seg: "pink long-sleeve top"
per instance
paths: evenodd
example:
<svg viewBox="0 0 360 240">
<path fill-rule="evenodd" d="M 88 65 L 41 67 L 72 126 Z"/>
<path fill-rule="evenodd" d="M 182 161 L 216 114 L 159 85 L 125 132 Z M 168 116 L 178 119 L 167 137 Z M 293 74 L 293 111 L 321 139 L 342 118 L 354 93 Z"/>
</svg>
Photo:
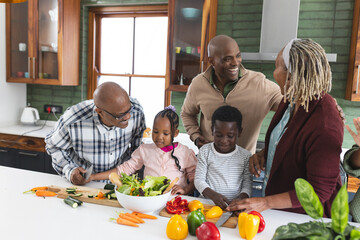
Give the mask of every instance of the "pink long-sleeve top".
<svg viewBox="0 0 360 240">
<path fill-rule="evenodd" d="M 171 155 L 171 151 L 166 152 L 159 148 L 153 143 L 151 144 L 141 144 L 132 154 L 131 159 L 118 166 L 117 169 L 119 176 L 122 171 L 128 175 L 129 175 L 135 172 L 140 169 L 144 164 L 144 176 L 165 176 L 172 180 L 178 176 L 179 180 L 177 184 L 183 187 L 187 186 L 187 180 L 194 182 L 195 171 L 197 163 L 197 159 L 193 150 L 190 149 L 186 146 L 179 143 L 178 144 L 174 151 L 174 155 L 178 158 L 181 169 L 183 173 L 179 171 L 178 167 L 176 165 L 175 160 Z"/>
</svg>

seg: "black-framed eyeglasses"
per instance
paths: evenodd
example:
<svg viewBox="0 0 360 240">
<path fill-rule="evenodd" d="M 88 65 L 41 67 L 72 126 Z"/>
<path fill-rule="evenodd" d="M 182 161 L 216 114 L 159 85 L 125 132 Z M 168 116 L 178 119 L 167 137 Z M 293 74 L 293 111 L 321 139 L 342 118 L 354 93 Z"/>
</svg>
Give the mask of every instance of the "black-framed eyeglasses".
<svg viewBox="0 0 360 240">
<path fill-rule="evenodd" d="M 104 109 L 97 107 L 98 108 L 102 110 L 111 116 L 116 120 L 119 121 L 123 119 L 133 108 L 133 107 L 132 103 L 130 107 L 126 112 L 120 114 L 117 116 L 111 113 Z"/>
</svg>

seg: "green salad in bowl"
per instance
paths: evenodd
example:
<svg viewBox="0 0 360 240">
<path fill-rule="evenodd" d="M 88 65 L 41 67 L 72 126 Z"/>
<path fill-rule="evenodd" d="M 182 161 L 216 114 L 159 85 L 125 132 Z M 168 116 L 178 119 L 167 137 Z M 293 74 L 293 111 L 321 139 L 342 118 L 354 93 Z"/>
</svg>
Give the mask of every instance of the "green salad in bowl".
<svg viewBox="0 0 360 240">
<path fill-rule="evenodd" d="M 121 173 L 121 175 L 120 179 L 122 183 L 122 187 L 121 185 L 117 190 L 119 192 L 127 195 L 136 196 L 154 196 L 161 195 L 164 190 L 170 185 L 171 180 L 168 178 L 164 176 L 157 177 L 151 176 L 146 176 L 143 180 L 139 180 L 137 174 L 136 174 L 129 176 L 125 173 Z"/>
<path fill-rule="evenodd" d="M 163 194 L 164 190 L 169 186 L 171 181 L 167 177 L 163 176 L 159 177 L 147 176 L 142 180 L 138 179 L 137 175 L 129 176 L 122 172 L 120 179 L 123 184 L 115 191 L 117 199 L 121 206 L 129 210 L 144 213 L 152 212 L 160 209 L 165 207 L 166 203 L 171 197 L 171 191 Z"/>
</svg>

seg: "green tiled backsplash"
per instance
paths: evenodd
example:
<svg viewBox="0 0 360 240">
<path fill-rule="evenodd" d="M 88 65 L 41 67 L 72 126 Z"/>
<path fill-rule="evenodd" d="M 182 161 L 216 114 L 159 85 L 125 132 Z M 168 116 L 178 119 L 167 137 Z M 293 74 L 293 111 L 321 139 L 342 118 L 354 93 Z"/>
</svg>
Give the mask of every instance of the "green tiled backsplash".
<svg viewBox="0 0 360 240">
<path fill-rule="evenodd" d="M 331 93 L 337 100 L 339 105 L 342 107 L 346 115 L 346 122 L 354 129 L 352 121 L 353 118 L 360 116 L 360 102 L 352 102 L 344 100 L 346 87 L 349 51 L 354 0 L 301 0 L 300 7 L 298 30 L 298 38 L 311 38 L 320 43 L 328 53 L 337 53 L 337 63 L 331 63 L 333 74 L 333 87 Z M 80 70 L 79 75 L 80 81 L 80 85 L 75 87 L 67 87 L 36 85 L 27 84 L 27 102 L 39 109 L 41 119 L 46 119 L 55 120 L 54 116 L 43 113 L 44 104 L 49 104 L 62 105 L 64 109 L 87 98 L 87 70 L 88 8 L 92 6 L 117 5 L 133 5 L 156 4 L 167 3 L 167 1 L 161 0 L 105 0 L 101 1 L 91 0 L 81 0 L 82 11 L 81 15 L 80 62 Z M 232 36 L 239 44 L 241 51 L 246 52 L 259 52 L 262 6 L 263 0 L 218 0 L 218 9 L 217 34 L 226 34 Z M 273 80 L 272 74 L 274 67 L 274 63 L 254 62 L 243 62 L 245 67 L 254 70 L 263 72 L 269 79 Z M 172 92 L 172 104 L 176 106 L 178 114 L 180 112 L 185 93 Z M 274 113 L 269 113 L 263 123 L 259 139 L 264 140 L 266 131 Z M 351 136 L 345 131 L 343 147 L 349 148 L 353 143 Z M 180 131 L 185 132 L 181 122 L 180 124 Z"/>
</svg>

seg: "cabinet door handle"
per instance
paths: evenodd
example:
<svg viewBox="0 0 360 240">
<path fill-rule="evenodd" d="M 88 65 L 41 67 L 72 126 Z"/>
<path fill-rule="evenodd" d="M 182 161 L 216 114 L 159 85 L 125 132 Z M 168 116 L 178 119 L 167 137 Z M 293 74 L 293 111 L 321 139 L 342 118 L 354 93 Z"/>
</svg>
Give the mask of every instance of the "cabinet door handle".
<svg viewBox="0 0 360 240">
<path fill-rule="evenodd" d="M 251 187 L 254 189 L 257 190 L 262 190 L 263 186 L 261 185 L 256 185 Z"/>
<path fill-rule="evenodd" d="M 1 149 L 0 148 L 0 152 L 7 153 L 8 151 L 9 150 Z"/>
<path fill-rule="evenodd" d="M 31 153 L 23 152 L 19 152 L 20 155 L 30 156 L 35 157 L 39 155 L 36 153 Z"/>
<path fill-rule="evenodd" d="M 35 59 L 37 58 L 33 57 L 33 77 L 34 81 L 36 77 L 35 70 Z"/>
<path fill-rule="evenodd" d="M 203 60 L 201 63 L 201 74 L 203 72 L 203 68 L 204 62 Z"/>
<path fill-rule="evenodd" d="M 357 82 L 356 87 L 356 94 L 358 94 L 359 84 L 359 79 L 360 69 L 360 65 L 356 66 L 358 67 Z"/>
<path fill-rule="evenodd" d="M 30 78 L 30 65 L 31 59 L 32 58 L 28 57 L 28 73 L 29 73 L 28 77 Z"/>
</svg>

